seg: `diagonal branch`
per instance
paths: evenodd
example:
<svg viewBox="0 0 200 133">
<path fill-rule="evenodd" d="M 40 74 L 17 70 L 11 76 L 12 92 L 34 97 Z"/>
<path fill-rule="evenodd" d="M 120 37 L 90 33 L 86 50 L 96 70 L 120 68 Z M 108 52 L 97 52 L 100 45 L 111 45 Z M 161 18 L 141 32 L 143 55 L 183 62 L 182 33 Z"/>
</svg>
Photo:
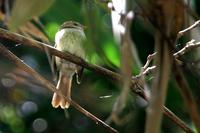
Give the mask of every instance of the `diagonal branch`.
<svg viewBox="0 0 200 133">
<path fill-rule="evenodd" d="M 163 111 L 166 116 L 166 112 L 169 114 L 167 115 L 169 119 L 170 119 L 180 127 L 187 133 L 193 133 L 195 132 L 186 126 L 185 127 L 185 123 L 178 117 L 166 107 L 165 108 L 164 106 Z"/>
<path fill-rule="evenodd" d="M 95 121 L 95 123 L 100 125 L 107 129 L 109 132 L 114 133 L 118 133 L 118 131 L 111 127 L 101 120 L 86 110 L 77 103 L 75 101 L 71 100 L 66 97 L 61 93 L 56 88 L 54 85 L 44 78 L 38 73 L 30 67 L 27 65 L 21 60 L 11 52 L 5 48 L 6 47 L 1 44 L 0 45 L 0 54 L 5 57 L 9 59 L 12 62 L 23 70 L 31 75 L 36 79 L 49 90 L 53 92 L 55 92 L 59 95 L 63 97 L 69 101 L 70 101 L 71 105 L 86 116 L 94 121 Z"/>
<path fill-rule="evenodd" d="M 85 61 L 82 59 L 67 52 L 64 53 L 59 51 L 53 47 L 44 43 L 28 38 L 23 36 L 19 34 L 13 33 L 9 31 L 5 30 L 1 28 L 0 29 L 0 38 L 2 38 L 10 40 L 27 46 L 39 49 L 42 51 L 45 51 L 45 49 L 48 49 L 49 53 L 51 54 L 67 60 L 84 67 L 85 68 L 87 68 L 100 74 L 104 74 L 102 75 L 107 76 L 115 80 L 120 80 L 120 74 L 116 73 L 113 72 L 109 70 L 99 66 L 90 64 Z"/>
<path fill-rule="evenodd" d="M 174 75 L 177 83 L 181 91 L 185 104 L 188 109 L 188 111 L 198 131 L 200 131 L 200 118 L 197 107 L 196 103 L 192 95 L 191 90 L 183 74 L 182 69 L 180 69 L 180 68 L 175 61 L 174 62 L 173 66 L 175 71 L 174 70 Z"/>
<path fill-rule="evenodd" d="M 85 61 L 84 60 L 69 53 L 63 53 L 57 50 L 51 46 L 47 45 L 48 44 L 42 43 L 37 41 L 12 32 L 0 28 L 0 38 L 5 39 L 6 39 L 31 47 L 39 49 L 43 52 L 45 48 L 47 48 L 50 54 L 54 55 L 72 62 L 76 64 L 80 65 L 92 71 L 105 76 L 105 77 L 110 78 L 114 80 L 121 81 L 121 75 L 118 73 L 113 72 L 107 69 L 96 65 L 90 64 Z M 193 132 L 186 124 L 168 109 L 165 107 L 163 107 L 164 115 L 168 117 L 171 120 L 178 126 L 187 132 Z M 132 77 L 131 87 L 131 91 L 137 94 L 146 100 L 148 100 L 147 99 L 142 89 L 138 89 L 139 84 L 138 86 L 139 79 L 138 77 L 134 77 L 133 79 Z M 1 50 L 0 52 L 1 54 Z"/>
</svg>

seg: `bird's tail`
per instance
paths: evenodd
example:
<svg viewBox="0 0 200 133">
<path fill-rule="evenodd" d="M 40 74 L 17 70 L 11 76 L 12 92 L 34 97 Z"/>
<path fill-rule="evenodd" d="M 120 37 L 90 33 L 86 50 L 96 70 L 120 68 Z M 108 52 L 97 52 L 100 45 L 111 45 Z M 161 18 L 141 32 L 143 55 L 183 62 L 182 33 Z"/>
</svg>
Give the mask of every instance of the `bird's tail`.
<svg viewBox="0 0 200 133">
<path fill-rule="evenodd" d="M 56 88 L 64 95 L 62 96 L 57 95 L 59 94 L 54 93 L 53 96 L 52 101 L 51 103 L 54 108 L 56 108 L 60 106 L 62 109 L 69 108 L 70 104 L 70 101 L 66 100 L 63 96 L 67 97 L 69 100 L 71 97 L 71 90 L 72 76 L 68 76 L 61 73 L 60 74 L 59 78 Z"/>
</svg>

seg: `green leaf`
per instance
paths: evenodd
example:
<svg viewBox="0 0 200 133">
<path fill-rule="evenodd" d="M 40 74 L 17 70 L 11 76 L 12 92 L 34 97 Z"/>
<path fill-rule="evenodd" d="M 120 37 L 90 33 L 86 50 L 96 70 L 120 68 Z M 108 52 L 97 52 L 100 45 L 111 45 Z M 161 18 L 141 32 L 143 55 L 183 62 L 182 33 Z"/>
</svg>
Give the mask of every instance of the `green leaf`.
<svg viewBox="0 0 200 133">
<path fill-rule="evenodd" d="M 60 26 L 56 23 L 52 22 L 53 23 L 48 23 L 45 27 L 46 30 L 48 35 L 52 41 L 53 40 L 54 40 L 56 32 L 58 31 L 59 27 Z"/>
<path fill-rule="evenodd" d="M 103 49 L 107 57 L 112 63 L 118 67 L 120 67 L 120 59 L 119 50 L 115 44 L 111 42 L 106 42 L 103 47 Z"/>
</svg>

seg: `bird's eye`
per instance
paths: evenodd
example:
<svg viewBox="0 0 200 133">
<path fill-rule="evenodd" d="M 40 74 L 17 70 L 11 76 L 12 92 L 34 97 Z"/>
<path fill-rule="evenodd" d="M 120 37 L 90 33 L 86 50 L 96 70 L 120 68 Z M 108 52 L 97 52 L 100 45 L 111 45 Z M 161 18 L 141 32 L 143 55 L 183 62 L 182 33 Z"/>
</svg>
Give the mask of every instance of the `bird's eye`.
<svg viewBox="0 0 200 133">
<path fill-rule="evenodd" d="M 76 26 L 78 26 L 78 24 L 76 23 L 73 24 Z"/>
</svg>

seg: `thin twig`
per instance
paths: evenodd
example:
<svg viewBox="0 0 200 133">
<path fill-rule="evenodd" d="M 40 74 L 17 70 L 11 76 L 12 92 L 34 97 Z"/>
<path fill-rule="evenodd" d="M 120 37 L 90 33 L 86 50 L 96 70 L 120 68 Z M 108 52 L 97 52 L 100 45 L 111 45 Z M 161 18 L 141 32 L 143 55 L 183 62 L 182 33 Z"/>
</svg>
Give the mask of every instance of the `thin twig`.
<svg viewBox="0 0 200 133">
<path fill-rule="evenodd" d="M 54 85 L 44 78 L 38 73 L 30 67 L 27 65 L 21 60 L 11 52 L 5 48 L 6 47 L 1 44 L 0 45 L 0 54 L 8 59 L 23 70 L 31 75 L 36 79 L 49 90 L 53 92 L 55 92 L 59 95 L 63 97 L 69 101 L 70 101 L 71 105 L 79 111 L 83 113 L 86 116 L 94 121 L 95 121 L 95 123 L 100 125 L 106 128 L 109 132 L 113 133 L 117 133 L 118 131 L 115 129 L 111 127 L 95 116 L 86 110 L 77 103 L 75 101 L 71 100 L 66 97 L 61 93 L 56 88 Z"/>
<path fill-rule="evenodd" d="M 177 38 L 179 39 L 181 37 L 186 33 L 191 30 L 197 27 L 198 25 L 199 27 L 200 21 L 200 20 L 197 20 L 196 22 L 187 28 L 178 32 Z"/>
<path fill-rule="evenodd" d="M 176 59 L 183 55 L 187 52 L 193 49 L 199 48 L 200 46 L 200 42 L 195 42 L 195 41 L 193 38 L 191 41 L 187 42 L 185 46 L 177 52 L 173 54 L 174 59 Z M 139 77 L 142 75 L 144 75 L 148 74 L 148 73 L 156 68 L 156 66 L 153 66 L 149 67 L 150 62 L 151 62 L 154 57 L 156 53 L 152 53 L 154 54 L 150 54 L 147 58 L 146 64 L 143 66 L 141 71 L 139 75 L 136 76 Z"/>
<path fill-rule="evenodd" d="M 61 52 L 50 46 L 44 43 L 39 42 L 32 39 L 30 39 L 21 35 L 14 33 L 11 32 L 0 28 L 0 38 L 7 39 L 18 43 L 23 44 L 30 47 L 37 48 L 43 51 L 44 51 L 44 47 L 48 48 L 51 54 L 67 60 L 79 65 L 80 65 L 92 71 L 103 75 L 114 80 L 121 81 L 121 75 L 117 73 L 111 71 L 102 67 L 96 65 L 90 64 L 80 58 L 73 55 L 69 53 L 65 53 Z M 164 114 L 169 118 L 177 125 L 181 128 L 185 131 L 193 131 L 183 122 L 179 120 L 177 116 L 168 111 L 164 110 Z M 133 79 L 132 77 L 131 87 L 131 91 L 137 94 L 146 100 L 148 100 L 147 99 L 142 89 L 137 89 L 138 87 L 138 79 L 139 78 L 135 77 Z M 181 127 L 186 127 L 184 128 Z M 183 126 L 180 126 L 181 125 Z M 185 130 L 186 129 L 188 130 Z"/>
<path fill-rule="evenodd" d="M 145 63 L 144 67 L 141 69 L 146 70 L 153 59 L 157 53 L 156 51 L 155 53 L 148 55 L 146 65 Z"/>
<path fill-rule="evenodd" d="M 142 74 L 145 75 L 149 74 L 151 70 L 152 71 L 155 70 L 156 66 L 150 66 L 152 67 L 147 67 L 145 70 L 145 72 L 144 70 Z"/>
<path fill-rule="evenodd" d="M 176 58 L 177 58 L 182 55 L 191 50 L 192 49 L 194 49 L 200 47 L 200 42 L 196 42 L 195 44 L 195 40 L 192 39 L 192 40 L 187 43 L 183 48 L 174 54 L 172 55 Z"/>
<path fill-rule="evenodd" d="M 149 71 L 153 70 L 156 66 L 149 67 L 149 66 L 151 62 L 155 56 L 157 52 L 154 53 L 149 55 L 148 54 L 147 60 L 145 64 L 142 68 L 140 73 L 139 76 L 146 75 L 148 72 L 149 74 Z"/>
</svg>

